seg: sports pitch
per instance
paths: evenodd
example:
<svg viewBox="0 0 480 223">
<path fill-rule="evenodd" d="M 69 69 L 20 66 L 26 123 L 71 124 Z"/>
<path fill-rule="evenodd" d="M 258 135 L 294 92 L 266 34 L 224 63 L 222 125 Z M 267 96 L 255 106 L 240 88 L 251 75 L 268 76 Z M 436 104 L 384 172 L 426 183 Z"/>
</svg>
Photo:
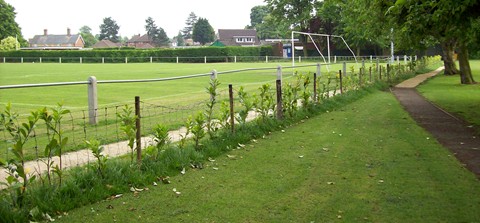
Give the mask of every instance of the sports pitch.
<svg viewBox="0 0 480 223">
<path fill-rule="evenodd" d="M 266 83 L 274 84 L 277 77 L 277 65 L 284 67 L 282 77 L 285 83 L 289 81 L 295 72 L 313 75 L 316 71 L 315 62 L 296 63 L 296 66 L 313 65 L 308 67 L 286 68 L 291 66 L 291 62 L 275 63 L 267 63 L 258 62 L 254 63 L 211 63 L 207 64 L 143 63 L 117 64 L 54 64 L 48 63 L 0 64 L 0 82 L 2 86 L 9 85 L 66 82 L 86 81 L 91 76 L 95 76 L 98 81 L 109 80 L 128 80 L 151 79 L 174 77 L 197 74 L 210 74 L 214 69 L 219 72 L 252 68 L 271 68 L 267 70 L 252 70 L 218 75 L 217 77 L 221 83 L 219 92 L 227 92 L 228 85 L 232 83 L 234 90 L 242 86 L 247 89 L 253 90 Z M 140 96 L 142 101 L 158 104 L 174 104 L 190 103 L 203 100 L 209 97 L 205 90 L 208 85 L 210 76 L 168 81 L 133 83 L 98 84 L 98 99 L 99 107 L 118 105 L 133 102 L 135 96 Z M 15 111 L 25 114 L 34 109 L 45 107 L 53 107 L 60 103 L 72 111 L 87 109 L 87 84 L 81 85 L 10 89 L 0 89 L 0 105 L 2 110 L 7 103 L 11 103 Z M 328 67 L 332 75 L 342 68 L 341 64 L 335 64 Z M 349 71 L 353 66 L 356 70 L 362 65 L 359 63 L 352 63 L 347 65 Z M 322 76 L 327 76 L 327 66 L 322 65 Z"/>
</svg>

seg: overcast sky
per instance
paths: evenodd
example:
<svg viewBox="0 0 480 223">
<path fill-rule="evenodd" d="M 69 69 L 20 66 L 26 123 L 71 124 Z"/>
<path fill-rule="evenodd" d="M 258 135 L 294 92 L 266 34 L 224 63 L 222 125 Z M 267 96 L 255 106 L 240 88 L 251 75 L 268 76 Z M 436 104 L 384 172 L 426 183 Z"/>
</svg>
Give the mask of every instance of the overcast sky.
<svg viewBox="0 0 480 223">
<path fill-rule="evenodd" d="M 119 35 L 130 37 L 135 34 L 145 34 L 145 21 L 147 17 L 152 17 L 158 27 L 162 27 L 170 38 L 177 35 L 185 26 L 185 22 L 191 11 L 199 17 L 206 18 L 215 30 L 222 29 L 241 29 L 250 23 L 250 11 L 252 7 L 265 4 L 263 0 L 160 0 L 135 0 L 131 1 L 109 0 L 4 0 L 15 8 L 17 22 L 21 28 L 23 36 L 27 40 L 35 35 L 42 35 L 44 29 L 48 29 L 48 34 L 66 34 L 66 29 L 71 27 L 72 33 L 78 33 L 79 28 L 85 25 L 90 27 L 94 35 L 99 33 L 99 27 L 103 22 L 103 18 L 112 17 L 120 27 Z"/>
</svg>

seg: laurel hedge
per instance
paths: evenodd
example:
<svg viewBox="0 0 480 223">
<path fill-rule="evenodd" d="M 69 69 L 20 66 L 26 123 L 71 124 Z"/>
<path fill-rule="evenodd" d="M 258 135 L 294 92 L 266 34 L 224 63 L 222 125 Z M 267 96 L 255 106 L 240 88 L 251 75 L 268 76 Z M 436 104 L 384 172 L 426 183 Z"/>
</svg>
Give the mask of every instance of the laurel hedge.
<svg viewBox="0 0 480 223">
<path fill-rule="evenodd" d="M 155 61 L 170 62 L 175 62 L 177 57 L 181 58 L 181 62 L 204 62 L 204 57 L 208 57 L 208 62 L 225 62 L 231 60 L 234 56 L 245 57 L 256 57 L 271 56 L 273 53 L 272 46 L 261 46 L 259 47 L 210 47 L 188 48 L 167 48 L 147 49 L 143 50 L 137 49 L 124 49 L 80 50 L 30 50 L 8 51 L 0 51 L 0 58 L 8 58 L 8 62 L 19 62 L 22 57 L 25 62 L 36 61 L 41 57 L 43 62 L 58 61 L 60 57 L 63 63 L 78 62 L 79 58 L 83 58 L 83 62 L 102 62 L 102 57 L 104 62 L 125 62 L 125 58 L 128 58 L 128 62 L 147 62 L 153 57 Z"/>
</svg>

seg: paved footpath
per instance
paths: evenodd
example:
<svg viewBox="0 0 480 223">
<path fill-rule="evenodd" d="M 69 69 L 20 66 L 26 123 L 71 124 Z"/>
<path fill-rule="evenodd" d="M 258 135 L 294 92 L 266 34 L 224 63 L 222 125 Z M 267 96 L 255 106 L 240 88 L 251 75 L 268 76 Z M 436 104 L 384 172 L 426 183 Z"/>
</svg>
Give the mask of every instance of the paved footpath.
<svg viewBox="0 0 480 223">
<path fill-rule="evenodd" d="M 441 72 L 444 68 L 440 68 L 432 72 L 425 74 L 419 75 L 414 78 L 405 81 L 399 84 L 392 89 L 393 93 L 405 109 L 418 124 L 429 132 L 445 147 L 449 149 L 462 164 L 476 175 L 480 180 L 480 137 L 469 124 L 445 111 L 428 101 L 422 96 L 418 92 L 415 88 L 421 83 L 429 78 L 434 76 Z"/>
</svg>

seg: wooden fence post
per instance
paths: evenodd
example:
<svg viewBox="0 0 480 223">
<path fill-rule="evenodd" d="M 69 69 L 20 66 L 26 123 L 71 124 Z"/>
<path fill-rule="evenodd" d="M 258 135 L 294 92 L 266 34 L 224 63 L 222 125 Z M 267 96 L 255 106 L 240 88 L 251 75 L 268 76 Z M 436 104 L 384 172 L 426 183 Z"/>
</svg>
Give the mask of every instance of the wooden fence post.
<svg viewBox="0 0 480 223">
<path fill-rule="evenodd" d="M 136 126 L 136 142 L 137 160 L 137 164 L 140 166 L 142 160 L 141 141 L 141 125 L 140 102 L 140 98 L 139 96 L 135 96 L 135 104 Z"/>
<path fill-rule="evenodd" d="M 379 80 L 382 80 L 382 66 L 380 66 L 379 69 Z"/>
<path fill-rule="evenodd" d="M 387 64 L 387 66 L 386 70 L 387 68 L 386 72 L 387 78 L 387 82 L 391 81 L 390 80 L 390 64 Z"/>
<path fill-rule="evenodd" d="M 234 133 L 235 133 L 235 128 L 234 123 L 235 125 L 234 118 L 234 103 L 233 92 L 233 88 L 232 84 L 229 84 L 229 92 L 230 110 L 230 118 L 231 132 Z"/>
<path fill-rule="evenodd" d="M 89 119 L 89 123 L 95 126 L 98 122 L 97 118 L 98 106 L 97 87 L 97 80 L 95 76 L 90 76 L 88 79 L 89 84 L 88 85 L 88 103 Z"/>
<path fill-rule="evenodd" d="M 372 82 L 372 67 L 369 67 L 369 81 Z"/>
<path fill-rule="evenodd" d="M 363 69 L 361 68 L 359 68 L 359 85 L 362 86 L 362 73 Z"/>
<path fill-rule="evenodd" d="M 313 85 L 314 87 L 313 92 L 314 90 L 313 96 L 315 104 L 316 103 L 318 102 L 317 95 L 317 73 L 314 73 L 314 81 Z"/>
<path fill-rule="evenodd" d="M 277 113 L 277 119 L 283 119 L 283 113 L 282 94 L 282 68 L 283 67 L 279 66 L 277 68 L 277 77 L 276 84 L 277 102 L 277 107 L 276 105 Z"/>
<path fill-rule="evenodd" d="M 340 94 L 343 94 L 343 83 L 342 70 L 339 70 L 339 75 L 340 85 L 339 83 L 340 87 Z"/>
</svg>

